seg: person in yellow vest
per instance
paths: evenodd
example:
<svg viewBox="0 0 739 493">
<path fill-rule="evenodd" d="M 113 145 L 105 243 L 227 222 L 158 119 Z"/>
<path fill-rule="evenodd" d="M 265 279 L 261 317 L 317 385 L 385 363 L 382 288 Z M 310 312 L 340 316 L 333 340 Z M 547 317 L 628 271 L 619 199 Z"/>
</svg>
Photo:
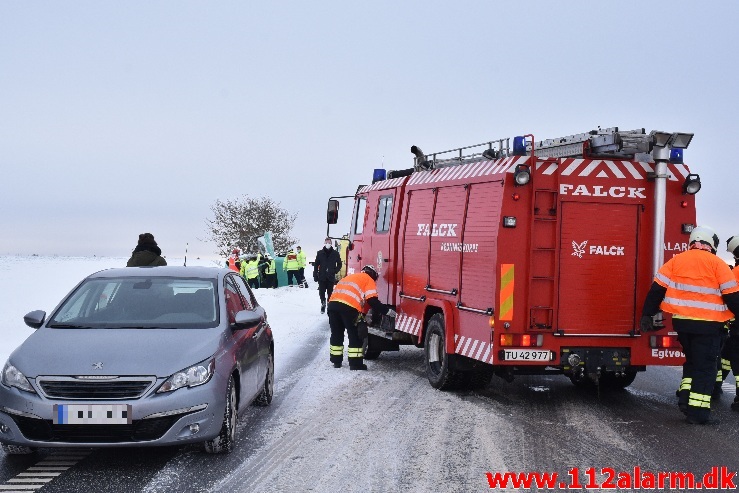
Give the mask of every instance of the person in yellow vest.
<svg viewBox="0 0 739 493">
<path fill-rule="evenodd" d="M 300 268 L 299 269 L 299 283 L 301 287 L 308 288 L 307 280 L 306 279 L 304 273 L 305 268 L 307 264 L 306 261 L 306 256 L 302 249 L 300 245 L 296 247 L 297 252 L 298 260 Z"/>
<path fill-rule="evenodd" d="M 283 265 L 283 270 L 287 272 L 287 285 L 292 285 L 294 280 L 297 285 L 301 285 L 299 274 L 300 268 L 300 264 L 297 253 L 294 249 L 290 249 L 287 253 L 284 260 Z"/>
<path fill-rule="evenodd" d="M 264 275 L 265 281 L 264 288 L 277 288 L 278 280 L 277 282 L 276 264 L 275 260 L 267 253 L 265 257 L 267 264 L 264 270 Z"/>
<path fill-rule="evenodd" d="M 371 265 L 366 265 L 359 273 L 351 274 L 340 280 L 329 299 L 328 308 L 329 325 L 331 330 L 330 343 L 330 360 L 336 368 L 341 368 L 343 360 L 343 351 L 344 331 L 346 330 L 349 339 L 348 348 L 348 359 L 350 370 L 368 370 L 363 361 L 363 341 L 358 334 L 357 323 L 360 314 L 365 313 L 370 306 L 374 313 L 395 317 L 396 313 L 391 307 L 380 302 L 377 294 L 376 281 L 378 277 L 378 271 Z"/>
<path fill-rule="evenodd" d="M 733 317 L 733 313 L 739 313 L 739 284 L 725 262 L 715 255 L 719 242 L 718 237 L 710 227 L 694 227 L 689 239 L 689 249 L 673 257 L 658 270 L 644 303 L 640 325 L 641 332 L 658 331 L 653 318 L 660 310 L 672 314 L 672 324 L 686 357 L 679 393 L 678 407 L 686 416 L 686 421 L 691 424 L 719 424 L 710 414 L 711 395 L 716 377 L 716 362 L 720 352 L 721 334 L 725 323 Z"/>
<path fill-rule="evenodd" d="M 246 262 L 242 262 L 242 269 L 241 274 L 246 280 L 250 287 L 255 289 L 260 287 L 259 280 L 259 262 L 261 255 L 259 254 L 255 255 L 251 254 L 248 258 Z"/>
<path fill-rule="evenodd" d="M 716 381 L 718 386 L 727 378 L 729 373 L 733 373 L 735 378 L 737 391 L 734 400 L 731 405 L 731 409 L 735 411 L 739 411 L 739 323 L 735 318 L 727 322 L 728 334 L 728 338 L 725 342 L 721 354 L 721 365 L 720 376 L 721 382 Z M 739 284 L 739 235 L 731 236 L 727 241 L 727 251 L 734 256 L 734 265 L 731 270 Z M 714 394 L 718 389 L 714 386 Z"/>
</svg>

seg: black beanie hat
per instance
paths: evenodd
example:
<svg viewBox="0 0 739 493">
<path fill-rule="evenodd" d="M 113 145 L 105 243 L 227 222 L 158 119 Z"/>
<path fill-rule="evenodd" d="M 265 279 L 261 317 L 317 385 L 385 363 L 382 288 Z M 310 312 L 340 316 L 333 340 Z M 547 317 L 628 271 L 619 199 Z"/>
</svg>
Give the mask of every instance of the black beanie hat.
<svg viewBox="0 0 739 493">
<path fill-rule="evenodd" d="M 138 244 L 140 246 L 157 246 L 157 244 L 155 240 L 153 235 L 150 233 L 143 233 L 139 235 Z"/>
</svg>

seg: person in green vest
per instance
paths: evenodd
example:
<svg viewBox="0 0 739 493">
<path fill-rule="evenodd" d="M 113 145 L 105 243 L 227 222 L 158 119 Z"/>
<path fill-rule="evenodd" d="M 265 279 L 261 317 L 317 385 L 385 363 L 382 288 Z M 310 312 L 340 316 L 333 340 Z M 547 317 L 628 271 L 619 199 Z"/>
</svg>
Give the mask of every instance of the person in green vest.
<svg viewBox="0 0 739 493">
<path fill-rule="evenodd" d="M 297 251 L 298 261 L 300 266 L 299 271 L 299 285 L 304 288 L 308 288 L 307 280 L 306 279 L 304 273 L 305 268 L 307 264 L 306 259 L 306 254 L 302 251 L 301 246 L 297 246 Z"/>
<path fill-rule="evenodd" d="M 284 260 L 283 265 L 283 270 L 287 272 L 288 285 L 293 285 L 293 280 L 297 286 L 302 286 L 300 275 L 300 264 L 297 253 L 294 249 L 290 249 L 287 253 Z"/>
<path fill-rule="evenodd" d="M 249 286 L 255 289 L 260 287 L 259 278 L 259 261 L 261 258 L 260 254 L 255 255 L 251 254 L 248 258 L 246 262 L 242 262 L 242 267 L 241 274 L 247 282 Z"/>
<path fill-rule="evenodd" d="M 265 281 L 262 287 L 269 288 L 277 288 L 278 281 L 277 280 L 276 263 L 274 259 L 267 253 L 265 257 L 266 262 L 266 266 L 264 270 L 264 277 Z"/>
</svg>

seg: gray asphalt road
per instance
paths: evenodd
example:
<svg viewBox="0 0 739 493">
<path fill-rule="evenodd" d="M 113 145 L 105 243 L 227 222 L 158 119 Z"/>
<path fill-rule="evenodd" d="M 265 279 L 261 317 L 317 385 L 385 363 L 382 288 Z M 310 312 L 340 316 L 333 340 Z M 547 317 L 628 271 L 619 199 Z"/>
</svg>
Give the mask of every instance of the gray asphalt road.
<svg viewBox="0 0 739 493">
<path fill-rule="evenodd" d="M 227 457 L 205 455 L 197 448 L 95 450 L 46 485 L 41 492 L 91 491 L 122 492 L 222 491 L 265 492 L 306 491 L 351 493 L 425 491 L 464 492 L 490 491 L 487 472 L 557 472 L 566 483 L 572 481 L 568 474 L 578 467 L 580 484 L 588 484 L 588 468 L 630 472 L 636 467 L 651 471 L 690 471 L 701 477 L 715 466 L 725 466 L 732 471 L 739 471 L 739 414 L 728 409 L 734 394 L 732 383 L 714 408 L 722 423 L 717 427 L 687 426 L 675 405 L 674 391 L 679 380 L 678 368 L 656 368 L 640 375 L 628 390 L 600 394 L 574 387 L 564 376 L 518 377 L 512 384 L 496 379 L 482 391 L 440 392 L 430 387 L 423 373 L 423 351 L 406 347 L 399 353 L 385 353 L 370 365 L 369 372 L 350 372 L 347 368 L 335 369 L 326 361 L 327 331 L 318 331 L 298 360 L 281 363 L 277 369 L 278 386 L 272 407 L 251 409 L 239 422 L 237 450 Z M 0 457 L 0 483 L 4 483 L 34 463 L 69 451 L 44 450 L 31 457 Z M 608 479 L 608 471 L 592 475 L 598 483 Z"/>
</svg>

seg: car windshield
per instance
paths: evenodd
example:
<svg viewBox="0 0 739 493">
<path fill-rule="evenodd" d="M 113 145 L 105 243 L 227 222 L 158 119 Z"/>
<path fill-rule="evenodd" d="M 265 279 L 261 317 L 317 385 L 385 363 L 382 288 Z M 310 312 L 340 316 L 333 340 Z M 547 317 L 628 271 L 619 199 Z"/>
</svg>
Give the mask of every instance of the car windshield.
<svg viewBox="0 0 739 493">
<path fill-rule="evenodd" d="M 120 328 L 142 329 L 165 328 L 210 328 L 218 325 L 218 308 L 215 279 L 160 277 L 121 277 L 119 278 L 94 278 L 85 280 L 64 302 L 49 321 L 48 326 L 52 328 Z"/>
</svg>

